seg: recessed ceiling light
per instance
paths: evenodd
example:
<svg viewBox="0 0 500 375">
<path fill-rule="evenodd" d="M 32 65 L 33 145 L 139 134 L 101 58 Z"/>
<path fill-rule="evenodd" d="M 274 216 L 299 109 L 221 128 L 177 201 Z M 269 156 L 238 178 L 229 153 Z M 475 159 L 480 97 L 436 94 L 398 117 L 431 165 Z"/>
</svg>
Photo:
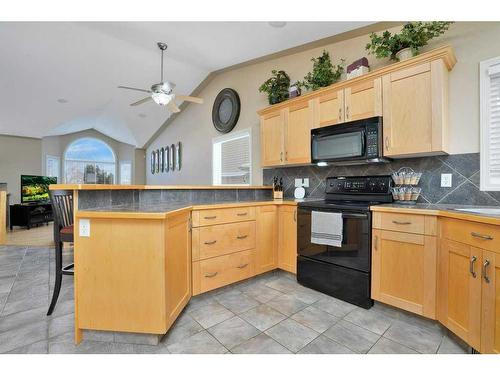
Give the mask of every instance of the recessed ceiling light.
<svg viewBox="0 0 500 375">
<path fill-rule="evenodd" d="M 281 21 L 275 21 L 271 22 L 268 22 L 268 23 L 271 27 L 278 28 L 284 28 L 282 27 L 286 26 L 287 22 Z"/>
<path fill-rule="evenodd" d="M 57 98 L 57 102 L 63 104 L 68 103 L 68 100 L 63 98 L 59 98 L 58 100 Z"/>
<path fill-rule="evenodd" d="M 138 117 L 142 118 L 146 118 L 147 116 L 147 115 L 143 113 L 139 113 L 138 116 Z"/>
</svg>

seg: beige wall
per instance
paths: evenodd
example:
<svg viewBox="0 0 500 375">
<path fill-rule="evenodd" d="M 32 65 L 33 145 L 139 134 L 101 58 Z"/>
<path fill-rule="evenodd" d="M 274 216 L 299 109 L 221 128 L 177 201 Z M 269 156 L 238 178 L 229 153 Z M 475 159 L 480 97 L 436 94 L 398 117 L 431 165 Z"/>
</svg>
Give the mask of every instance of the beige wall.
<svg viewBox="0 0 500 375">
<path fill-rule="evenodd" d="M 42 173 L 41 169 L 42 165 L 41 160 L 41 140 L 32 138 L 10 136 L 0 135 L 0 182 L 7 182 L 7 191 L 11 194 L 10 199 L 10 204 L 20 203 L 20 174 L 26 174 L 39 175 Z"/>
<path fill-rule="evenodd" d="M 329 51 L 334 63 L 338 63 L 343 57 L 348 63 L 367 54 L 364 48 L 369 39 L 367 35 L 259 63 L 223 73 L 215 77 L 203 90 L 199 95 L 205 99 L 204 105 L 189 105 L 147 149 L 146 166 L 147 184 L 210 184 L 212 179 L 211 174 L 211 148 L 212 138 L 220 135 L 213 127 L 211 119 L 211 110 L 215 97 L 220 90 L 226 87 L 234 88 L 239 94 L 242 106 L 240 118 L 234 131 L 248 128 L 252 128 L 253 184 L 260 184 L 262 180 L 262 171 L 260 165 L 259 121 L 256 111 L 261 108 L 267 106 L 266 96 L 258 92 L 258 86 L 268 78 L 272 69 L 283 69 L 288 72 L 293 82 L 303 77 L 311 68 L 311 57 L 318 56 L 324 48 Z M 500 34 L 500 23 L 468 23 L 460 22 L 452 25 L 448 33 L 433 42 L 425 50 L 431 49 L 444 44 L 452 44 L 455 50 L 458 62 L 454 69 L 450 74 L 450 149 L 453 154 L 479 152 L 479 100 L 478 65 L 481 60 L 500 55 L 500 44 L 497 39 Z M 149 164 L 151 150 L 177 142 L 183 142 L 183 169 L 179 172 L 151 176 Z M 372 69 L 388 63 L 388 61 L 377 60 L 369 54 L 368 58 Z"/>
<path fill-rule="evenodd" d="M 64 169 L 63 162 L 65 152 L 68 146 L 75 140 L 85 137 L 100 139 L 109 145 L 113 151 L 117 161 L 131 161 L 133 169 L 133 183 L 138 184 L 144 184 L 145 182 L 144 172 L 145 168 L 144 158 L 142 162 L 136 157 L 136 150 L 134 146 L 117 141 L 95 130 L 91 129 L 75 133 L 59 136 L 44 137 L 42 140 L 42 160 L 45 161 L 46 155 L 55 156 L 59 156 L 61 160 L 61 176 Z M 117 162 L 117 170 L 116 174 L 117 178 L 114 182 L 119 183 L 119 165 Z M 45 162 L 42 162 L 42 170 L 45 174 Z"/>
</svg>

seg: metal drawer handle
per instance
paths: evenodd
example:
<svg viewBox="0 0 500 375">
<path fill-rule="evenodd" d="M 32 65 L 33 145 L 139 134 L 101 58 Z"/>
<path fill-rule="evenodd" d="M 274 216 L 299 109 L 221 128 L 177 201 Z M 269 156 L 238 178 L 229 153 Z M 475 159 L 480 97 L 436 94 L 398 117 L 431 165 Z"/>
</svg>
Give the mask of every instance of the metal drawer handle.
<svg viewBox="0 0 500 375">
<path fill-rule="evenodd" d="M 248 266 L 248 263 L 245 264 L 237 266 L 237 268 L 242 269 Z"/>
<path fill-rule="evenodd" d="M 485 235 L 480 233 L 475 232 L 471 232 L 471 235 L 474 237 L 483 239 L 488 240 L 493 240 L 493 237 L 489 235 Z"/>
<path fill-rule="evenodd" d="M 237 213 L 237 216 L 244 216 L 248 215 L 248 212 L 243 212 L 245 213 Z"/>
<path fill-rule="evenodd" d="M 204 219 L 214 219 L 218 216 L 213 215 L 215 216 L 205 216 Z"/>
<path fill-rule="evenodd" d="M 472 256 L 470 262 L 470 270 L 469 270 L 473 278 L 476 278 L 476 272 L 474 270 L 474 265 L 477 260 L 476 256 Z"/>
<path fill-rule="evenodd" d="M 348 120 L 350 116 L 349 115 L 349 106 L 347 106 L 346 109 L 346 117 Z"/>
<path fill-rule="evenodd" d="M 389 149 L 389 140 L 387 136 L 385 138 L 385 147 L 388 152 Z"/>
<path fill-rule="evenodd" d="M 410 222 L 404 222 L 393 220 L 392 223 L 400 225 L 409 225 L 412 223 Z"/>
<path fill-rule="evenodd" d="M 338 118 L 339 122 L 341 122 L 341 118 L 342 110 L 343 109 L 339 108 L 339 114 Z"/>
<path fill-rule="evenodd" d="M 488 260 L 486 260 L 483 265 L 483 267 L 482 271 L 483 277 L 486 283 L 489 283 L 490 281 L 490 280 L 487 274 L 487 268 L 490 264 L 490 261 Z"/>
<path fill-rule="evenodd" d="M 374 245 L 375 251 L 378 251 L 378 236 L 375 236 L 374 239 Z"/>
<path fill-rule="evenodd" d="M 207 278 L 211 278 L 215 277 L 218 273 L 219 272 L 215 272 L 213 273 L 205 274 L 204 276 Z"/>
<path fill-rule="evenodd" d="M 208 245 L 212 245 L 216 243 L 217 241 L 218 240 L 215 240 L 211 241 L 205 241 L 204 244 Z"/>
<path fill-rule="evenodd" d="M 248 237 L 248 235 L 241 235 L 236 237 L 238 238 L 236 239 L 244 239 Z"/>
</svg>

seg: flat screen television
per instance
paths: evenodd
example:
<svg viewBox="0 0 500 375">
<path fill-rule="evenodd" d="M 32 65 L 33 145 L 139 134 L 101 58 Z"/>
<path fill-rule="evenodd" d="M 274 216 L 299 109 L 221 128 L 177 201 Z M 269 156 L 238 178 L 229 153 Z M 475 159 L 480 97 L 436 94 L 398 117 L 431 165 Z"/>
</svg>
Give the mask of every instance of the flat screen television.
<svg viewBox="0 0 500 375">
<path fill-rule="evenodd" d="M 40 176 L 28 175 L 21 175 L 21 203 L 33 203 L 46 201 L 50 201 L 49 192 L 49 184 L 57 184 L 57 178 L 55 177 Z"/>
</svg>

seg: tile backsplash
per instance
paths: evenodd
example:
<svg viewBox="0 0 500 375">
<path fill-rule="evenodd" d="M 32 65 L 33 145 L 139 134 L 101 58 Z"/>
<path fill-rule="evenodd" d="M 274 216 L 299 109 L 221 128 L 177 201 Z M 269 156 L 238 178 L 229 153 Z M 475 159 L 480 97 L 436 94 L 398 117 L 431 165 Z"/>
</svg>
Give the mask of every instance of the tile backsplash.
<svg viewBox="0 0 500 375">
<path fill-rule="evenodd" d="M 325 178 L 331 176 L 343 176 L 384 175 L 389 174 L 403 167 L 410 167 L 416 171 L 423 172 L 419 185 L 422 189 L 422 193 L 419 199 L 419 203 L 461 204 L 495 206 L 500 206 L 500 192 L 487 192 L 479 190 L 480 172 L 480 164 L 479 153 L 450 155 L 404 159 L 398 159 L 386 164 L 379 164 L 352 166 L 332 166 L 324 167 L 312 166 L 288 167 L 264 169 L 263 174 L 264 185 L 271 185 L 274 176 L 282 177 L 283 181 L 285 198 L 293 198 L 295 178 L 309 178 L 309 188 L 306 188 L 306 197 L 314 197 L 323 198 L 325 189 Z M 452 186 L 445 188 L 440 186 L 442 173 L 452 174 Z"/>
</svg>

